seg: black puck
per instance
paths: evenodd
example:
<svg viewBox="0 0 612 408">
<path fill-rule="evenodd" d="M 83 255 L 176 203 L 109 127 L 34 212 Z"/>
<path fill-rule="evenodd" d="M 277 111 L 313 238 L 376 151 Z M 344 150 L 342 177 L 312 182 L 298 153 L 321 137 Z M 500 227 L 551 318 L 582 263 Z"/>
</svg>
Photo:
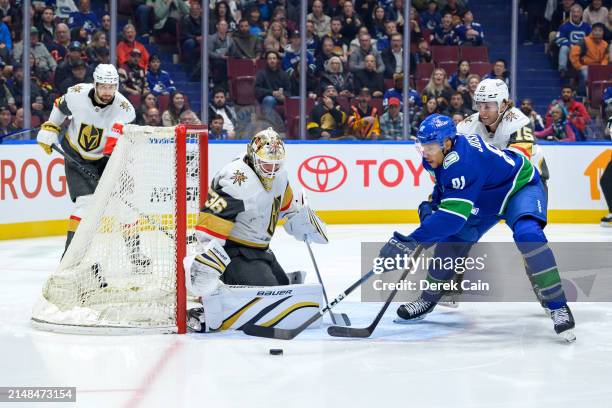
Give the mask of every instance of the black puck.
<svg viewBox="0 0 612 408">
<path fill-rule="evenodd" d="M 283 350 L 281 349 L 270 349 L 269 352 L 270 355 L 283 355 Z"/>
</svg>

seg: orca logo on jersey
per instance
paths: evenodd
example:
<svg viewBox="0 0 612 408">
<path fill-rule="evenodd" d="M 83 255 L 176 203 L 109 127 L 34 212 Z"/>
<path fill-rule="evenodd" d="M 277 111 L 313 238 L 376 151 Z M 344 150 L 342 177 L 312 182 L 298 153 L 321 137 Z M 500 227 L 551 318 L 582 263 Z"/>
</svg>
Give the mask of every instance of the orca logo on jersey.
<svg viewBox="0 0 612 408">
<path fill-rule="evenodd" d="M 451 151 L 444 159 L 443 164 L 443 168 L 446 169 L 456 162 L 459 161 L 459 154 L 455 151 Z"/>
<path fill-rule="evenodd" d="M 301 184 L 307 189 L 316 192 L 329 192 L 337 189 L 345 183 L 348 174 L 347 169 L 343 162 L 332 156 L 322 155 L 318 155 L 305 159 L 298 168 L 298 177 Z"/>
<path fill-rule="evenodd" d="M 81 148 L 88 152 L 95 150 L 100 146 L 103 134 L 103 128 L 98 128 L 90 124 L 82 123 L 79 130 L 78 138 L 78 142 Z"/>
</svg>

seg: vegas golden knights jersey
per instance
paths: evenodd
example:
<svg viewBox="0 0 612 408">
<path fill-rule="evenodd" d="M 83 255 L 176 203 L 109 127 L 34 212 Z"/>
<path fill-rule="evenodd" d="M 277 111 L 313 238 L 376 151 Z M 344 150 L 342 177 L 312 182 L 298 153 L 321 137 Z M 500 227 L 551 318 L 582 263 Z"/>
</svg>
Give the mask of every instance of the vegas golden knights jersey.
<svg viewBox="0 0 612 408">
<path fill-rule="evenodd" d="M 135 109 L 128 100 L 117 91 L 110 105 L 98 105 L 94 99 L 94 84 L 81 83 L 69 88 L 67 92 L 56 100 L 49 120 L 59 126 L 67 116 L 71 116 L 71 121 L 65 136 L 69 146 L 85 160 L 97 160 L 103 157 L 103 149 L 108 135 L 114 123 L 118 122 L 124 124 L 131 123 L 135 118 Z"/>
<path fill-rule="evenodd" d="M 265 189 L 255 172 L 246 162 L 244 156 L 231 162 L 222 168 L 213 178 L 204 207 L 201 211 L 196 229 L 201 238 L 208 239 L 216 238 L 224 242 L 228 240 L 244 246 L 258 248 L 267 248 L 274 233 L 279 217 L 293 210 L 293 194 L 289 184 L 286 171 L 282 170 L 276 174 L 270 191 Z"/>
</svg>

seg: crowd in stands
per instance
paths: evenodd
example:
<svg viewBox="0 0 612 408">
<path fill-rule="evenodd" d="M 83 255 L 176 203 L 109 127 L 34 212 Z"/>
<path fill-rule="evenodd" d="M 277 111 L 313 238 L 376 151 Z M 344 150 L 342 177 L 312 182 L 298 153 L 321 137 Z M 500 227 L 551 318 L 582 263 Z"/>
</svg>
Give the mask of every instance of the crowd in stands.
<svg viewBox="0 0 612 408">
<path fill-rule="evenodd" d="M 404 0 L 312 0 L 308 7 L 306 34 L 307 131 L 308 139 L 405 140 L 413 136 L 424 118 L 433 113 L 444 113 L 458 122 L 475 112 L 473 97 L 477 85 L 482 78 L 500 78 L 510 85 L 510 76 L 504 59 L 489 63 L 484 31 L 467 0 L 413 0 L 409 22 L 404 15 Z M 210 100 L 208 115 L 211 138 L 228 139 L 250 136 L 240 132 L 254 118 L 268 122 L 290 137 L 298 137 L 299 112 L 295 100 L 299 95 L 300 63 L 299 0 L 228 0 L 210 1 L 209 35 L 203 37 L 201 24 L 202 4 L 196 0 L 128 0 L 116 49 L 121 92 L 136 105 L 138 124 L 157 126 L 201 123 L 196 112 L 192 111 L 185 90 L 177 86 L 165 68 L 158 50 L 179 54 L 185 71 L 199 81 L 201 40 L 208 40 L 209 84 L 202 84 Z M 21 3 L 14 0 L 0 0 L 0 134 L 9 133 L 23 124 L 22 89 L 24 74 L 32 79 L 31 104 L 33 126 L 47 119 L 55 98 L 78 82 L 91 82 L 94 69 L 99 63 L 109 63 L 110 15 L 91 11 L 96 6 L 105 11 L 106 3 L 76 0 L 78 9 L 60 18 L 53 2 L 33 2 L 30 59 L 27 70 L 20 64 L 23 52 Z M 541 117 L 528 98 L 517 104 L 530 119 L 537 136 L 550 140 L 582 140 L 591 117 L 579 97 L 589 92 L 589 65 L 608 65 L 611 57 L 612 9 L 606 0 L 562 0 L 548 17 L 547 0 L 525 0 L 521 6 L 527 17 L 525 42 L 544 41 L 563 78 L 568 79 L 559 97 Z M 403 31 L 406 23 L 410 30 L 410 78 L 409 101 L 403 101 L 404 66 Z M 612 115 L 612 87 L 599 86 L 605 117 Z M 404 129 L 404 103 L 410 118 L 410 129 Z"/>
</svg>

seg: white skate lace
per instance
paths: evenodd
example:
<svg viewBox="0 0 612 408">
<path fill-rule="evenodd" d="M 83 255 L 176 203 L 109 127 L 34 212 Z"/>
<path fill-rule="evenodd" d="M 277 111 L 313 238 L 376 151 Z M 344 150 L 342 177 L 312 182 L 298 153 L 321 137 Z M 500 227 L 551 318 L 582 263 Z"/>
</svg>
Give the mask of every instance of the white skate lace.
<svg viewBox="0 0 612 408">
<path fill-rule="evenodd" d="M 416 302 L 411 302 L 404 305 L 408 312 L 411 316 L 415 316 L 422 313 L 429 307 L 430 303 L 431 302 L 421 301 L 414 301 Z"/>
<path fill-rule="evenodd" d="M 559 308 L 561 309 L 552 310 L 551 312 L 553 321 L 555 325 L 557 325 L 569 322 L 569 315 L 566 309 L 567 308 Z"/>
</svg>

